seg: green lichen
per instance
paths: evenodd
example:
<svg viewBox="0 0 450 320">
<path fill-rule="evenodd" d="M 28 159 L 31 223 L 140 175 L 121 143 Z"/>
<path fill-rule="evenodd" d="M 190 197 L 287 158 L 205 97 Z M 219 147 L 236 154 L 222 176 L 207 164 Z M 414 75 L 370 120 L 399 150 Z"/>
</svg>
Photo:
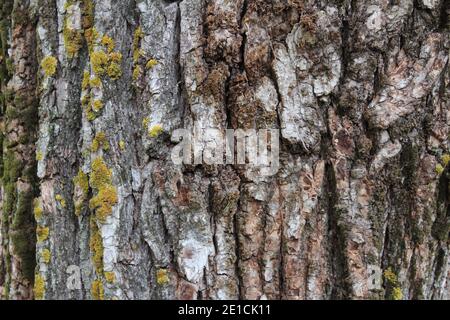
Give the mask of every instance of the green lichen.
<svg viewBox="0 0 450 320">
<path fill-rule="evenodd" d="M 35 275 L 34 286 L 34 298 L 37 300 L 42 300 L 44 299 L 45 291 L 45 281 L 41 274 L 37 274 Z"/>
<path fill-rule="evenodd" d="M 37 242 L 40 243 L 41 243 L 48 239 L 49 233 L 49 228 L 47 227 L 40 226 L 38 225 L 36 229 Z"/>
<path fill-rule="evenodd" d="M 57 64 L 57 60 L 55 57 L 51 56 L 46 56 L 41 62 L 41 67 L 46 77 L 52 77 L 56 72 Z"/>
</svg>

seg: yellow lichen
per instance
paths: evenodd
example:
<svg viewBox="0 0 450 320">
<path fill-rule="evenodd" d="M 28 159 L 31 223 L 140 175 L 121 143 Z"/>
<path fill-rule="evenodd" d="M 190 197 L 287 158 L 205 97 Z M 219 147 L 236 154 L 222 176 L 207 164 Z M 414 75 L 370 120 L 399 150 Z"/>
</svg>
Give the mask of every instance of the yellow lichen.
<svg viewBox="0 0 450 320">
<path fill-rule="evenodd" d="M 109 56 L 111 61 L 114 62 L 118 63 L 119 65 L 122 61 L 122 54 L 118 52 L 111 52 Z"/>
<path fill-rule="evenodd" d="M 41 256 L 44 263 L 47 264 L 50 262 L 51 258 L 51 254 L 50 250 L 46 249 L 43 249 L 41 252 Z"/>
<path fill-rule="evenodd" d="M 40 226 L 38 225 L 36 229 L 37 242 L 40 243 L 48 239 L 49 233 L 49 228 L 47 227 Z"/>
<path fill-rule="evenodd" d="M 104 35 L 101 40 L 102 45 L 106 47 L 108 52 L 109 53 L 110 53 L 114 50 L 115 46 L 114 40 L 110 37 L 106 35 Z"/>
<path fill-rule="evenodd" d="M 117 191 L 115 187 L 111 185 L 107 185 L 102 187 L 94 197 L 90 200 L 89 205 L 91 210 L 95 210 L 96 217 L 98 221 L 104 223 L 109 215 L 112 213 L 112 208 L 118 203 Z"/>
<path fill-rule="evenodd" d="M 390 267 L 386 270 L 385 270 L 383 274 L 385 279 L 388 286 L 388 290 L 390 290 L 390 296 L 389 294 L 390 299 L 395 300 L 402 300 L 403 298 L 402 290 L 401 290 L 397 275 L 393 272 L 391 267 Z"/>
<path fill-rule="evenodd" d="M 160 285 L 164 285 L 168 283 L 169 283 L 169 278 L 167 269 L 159 269 L 157 272 L 156 277 L 157 283 Z"/>
<path fill-rule="evenodd" d="M 36 156 L 36 160 L 38 161 L 42 161 L 43 159 L 43 155 L 42 151 L 37 151 Z"/>
<path fill-rule="evenodd" d="M 158 125 L 154 125 L 149 131 L 149 136 L 153 138 L 155 138 L 159 136 L 163 131 L 163 129 L 161 125 L 157 124 Z"/>
<path fill-rule="evenodd" d="M 90 73 L 88 71 L 84 71 L 82 83 L 82 88 L 83 90 L 87 90 L 89 88 L 90 80 Z"/>
<path fill-rule="evenodd" d="M 122 140 L 120 140 L 119 143 L 119 147 L 121 151 L 124 151 L 126 146 L 124 141 Z"/>
<path fill-rule="evenodd" d="M 435 170 L 438 175 L 440 175 L 444 172 L 445 168 L 440 164 L 437 164 Z"/>
<path fill-rule="evenodd" d="M 106 71 L 107 66 L 108 68 L 109 57 L 104 51 L 101 50 L 92 52 L 91 57 L 91 61 L 93 70 L 96 75 L 103 75 Z"/>
<path fill-rule="evenodd" d="M 57 200 L 60 204 L 62 208 L 66 208 L 66 202 L 64 198 L 63 199 L 62 195 L 58 194 L 55 196 L 56 202 Z"/>
<path fill-rule="evenodd" d="M 89 191 L 89 184 L 88 177 L 80 168 L 77 175 L 73 180 L 76 187 L 80 188 L 81 192 L 82 190 L 83 195 L 87 196 Z"/>
<path fill-rule="evenodd" d="M 150 120 L 148 117 L 146 117 L 143 119 L 143 123 L 142 121 L 143 126 L 145 129 L 146 131 L 148 128 L 148 127 Z"/>
<path fill-rule="evenodd" d="M 96 152 L 98 151 L 100 147 L 105 151 L 108 151 L 110 147 L 109 143 L 104 132 L 101 132 L 97 133 L 93 141 L 91 146 L 91 150 L 92 152 Z"/>
<path fill-rule="evenodd" d="M 442 155 L 441 159 L 445 167 L 446 166 L 450 163 L 450 154 L 446 154 Z"/>
<path fill-rule="evenodd" d="M 104 290 L 103 283 L 100 281 L 102 280 L 94 280 L 91 286 L 91 291 L 92 299 L 97 300 L 104 300 Z"/>
<path fill-rule="evenodd" d="M 100 100 L 95 100 L 92 104 L 92 108 L 94 112 L 99 112 L 103 107 L 104 106 L 102 101 Z"/>
<path fill-rule="evenodd" d="M 150 59 L 146 64 L 146 68 L 148 69 L 152 69 L 154 67 L 158 64 L 157 60 L 153 59 Z"/>
<path fill-rule="evenodd" d="M 71 59 L 72 59 L 77 56 L 77 55 L 79 51 L 82 47 L 83 39 L 82 34 L 80 30 L 72 29 L 67 26 L 67 17 L 66 17 L 64 25 L 63 34 L 64 45 L 65 45 L 67 56 Z"/>
<path fill-rule="evenodd" d="M 57 64 L 57 60 L 55 57 L 51 56 L 46 56 L 41 62 L 41 67 L 44 72 L 45 76 L 49 77 L 53 76 L 56 72 Z"/>
<path fill-rule="evenodd" d="M 118 79 L 122 76 L 122 72 L 121 68 L 119 64 L 115 62 L 112 62 L 108 67 L 107 72 L 108 76 L 113 80 L 117 80 Z"/>
<path fill-rule="evenodd" d="M 38 221 L 42 218 L 43 212 L 43 210 L 41 206 L 39 198 L 35 198 L 37 199 L 34 199 L 34 206 L 33 210 L 36 222 L 37 221 Z"/>
<path fill-rule="evenodd" d="M 94 121 L 96 118 L 96 114 L 92 111 L 88 111 L 86 115 L 89 122 L 90 121 Z"/>
<path fill-rule="evenodd" d="M 44 279 L 40 274 L 36 274 L 35 276 L 34 285 L 34 297 L 36 300 L 40 300 L 44 299 L 45 291 L 45 283 Z"/>
<path fill-rule="evenodd" d="M 137 67 L 136 65 L 133 71 L 133 78 L 135 81 L 138 80 L 141 74 L 141 68 L 138 64 Z"/>
<path fill-rule="evenodd" d="M 100 157 L 93 160 L 92 165 L 92 171 L 89 178 L 89 183 L 91 187 L 97 190 L 101 188 L 106 185 L 111 184 L 112 173 L 111 171 L 106 165 L 102 157 Z"/>
<path fill-rule="evenodd" d="M 109 283 L 114 283 L 116 279 L 115 273 L 113 272 L 106 272 L 104 273 L 106 281 Z"/>
<path fill-rule="evenodd" d="M 90 200 L 89 205 L 91 210 L 95 210 L 96 217 L 99 222 L 104 223 L 106 219 L 112 212 L 112 208 L 117 204 L 118 200 L 117 192 L 116 188 L 112 184 L 112 173 L 110 169 L 105 165 L 103 158 L 99 157 L 94 160 L 92 164 L 92 171 L 90 177 L 90 184 L 92 188 L 96 190 L 96 195 Z"/>
<path fill-rule="evenodd" d="M 90 222 L 90 240 L 89 244 L 92 255 L 92 260 L 96 271 L 99 275 L 103 273 L 103 251 L 104 249 L 101 234 L 99 229 L 94 218 L 91 217 Z"/>
<path fill-rule="evenodd" d="M 100 88 L 102 84 L 101 80 L 99 79 L 101 78 L 95 77 L 89 80 L 91 81 L 89 83 L 92 88 Z"/>
</svg>

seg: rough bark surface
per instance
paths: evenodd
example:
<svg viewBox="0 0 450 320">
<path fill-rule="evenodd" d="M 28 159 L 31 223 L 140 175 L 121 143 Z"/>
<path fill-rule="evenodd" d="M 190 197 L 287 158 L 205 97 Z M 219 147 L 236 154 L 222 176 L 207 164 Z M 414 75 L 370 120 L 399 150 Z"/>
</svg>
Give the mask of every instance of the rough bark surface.
<svg viewBox="0 0 450 320">
<path fill-rule="evenodd" d="M 450 129 L 449 56 L 450 4 L 448 0 L 181 0 L 2 0 L 0 10 L 0 41 L 2 160 L 0 255 L 0 296 L 5 299 L 450 299 L 450 189 Z M 229 129 L 280 129 L 280 170 L 274 176 L 260 177 L 247 165 L 174 165 L 170 155 L 176 145 L 170 134 L 180 127 L 205 135 L 204 128 Z M 73 265 L 80 267 L 81 288 L 71 287 Z"/>
</svg>

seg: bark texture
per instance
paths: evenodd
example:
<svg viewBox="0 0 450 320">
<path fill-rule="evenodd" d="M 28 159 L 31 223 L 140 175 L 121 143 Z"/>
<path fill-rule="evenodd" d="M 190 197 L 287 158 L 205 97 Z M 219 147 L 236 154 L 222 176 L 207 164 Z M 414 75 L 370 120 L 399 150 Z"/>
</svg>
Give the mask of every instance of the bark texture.
<svg viewBox="0 0 450 320">
<path fill-rule="evenodd" d="M 104 0 L 2 0 L 0 10 L 0 41 L 2 160 L 0 255 L 0 297 L 7 299 L 450 299 L 449 237 L 450 225 L 450 127 L 449 56 L 450 4 L 448 0 Z M 228 129 L 280 129 L 280 170 L 270 177 L 257 176 L 247 165 L 174 165 L 170 154 L 176 145 L 170 134 L 180 127 L 205 135 L 204 128 Z M 81 288 L 67 285 L 74 281 L 72 265 L 80 268 Z"/>
</svg>

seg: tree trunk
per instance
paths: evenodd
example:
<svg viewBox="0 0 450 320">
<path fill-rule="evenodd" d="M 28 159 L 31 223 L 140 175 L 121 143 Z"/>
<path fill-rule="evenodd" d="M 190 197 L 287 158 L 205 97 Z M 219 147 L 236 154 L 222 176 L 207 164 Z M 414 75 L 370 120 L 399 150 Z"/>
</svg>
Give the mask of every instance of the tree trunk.
<svg viewBox="0 0 450 320">
<path fill-rule="evenodd" d="M 182 0 L 3 0 L 0 9 L 0 52 L 2 128 L 2 206 L 0 238 L 0 297 L 7 299 L 450 299 L 449 239 L 450 223 L 450 135 L 449 52 L 450 4 L 448 0 L 327 0 Z M 174 163 L 173 156 L 178 140 L 171 134 L 180 127 L 208 139 L 212 127 L 224 137 L 226 129 L 279 129 L 279 168 L 274 175 L 258 175 L 251 164 Z"/>
</svg>

